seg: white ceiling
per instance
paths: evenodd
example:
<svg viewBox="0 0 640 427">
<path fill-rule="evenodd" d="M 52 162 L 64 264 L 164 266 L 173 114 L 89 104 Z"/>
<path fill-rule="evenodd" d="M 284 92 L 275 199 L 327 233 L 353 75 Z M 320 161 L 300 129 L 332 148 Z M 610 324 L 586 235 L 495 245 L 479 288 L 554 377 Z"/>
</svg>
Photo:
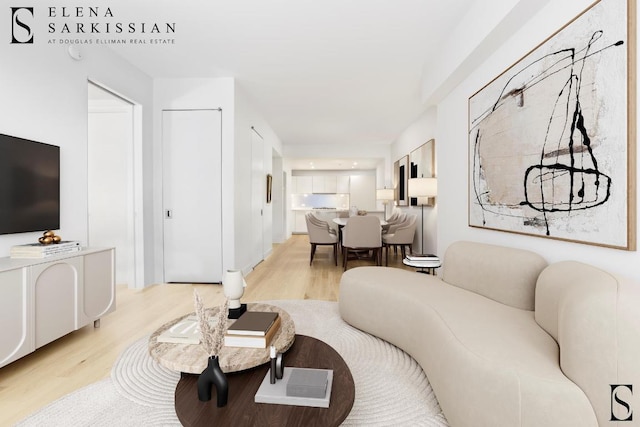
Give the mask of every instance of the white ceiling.
<svg viewBox="0 0 640 427">
<path fill-rule="evenodd" d="M 234 77 L 269 123 L 284 144 L 389 144 L 425 110 L 420 92 L 423 67 L 436 65 L 428 63 L 474 0 L 185 0 L 110 0 L 109 5 L 119 21 L 175 23 L 175 34 L 157 36 L 175 38 L 175 45 L 140 46 L 128 45 L 113 47 L 117 52 L 152 77 Z"/>
</svg>

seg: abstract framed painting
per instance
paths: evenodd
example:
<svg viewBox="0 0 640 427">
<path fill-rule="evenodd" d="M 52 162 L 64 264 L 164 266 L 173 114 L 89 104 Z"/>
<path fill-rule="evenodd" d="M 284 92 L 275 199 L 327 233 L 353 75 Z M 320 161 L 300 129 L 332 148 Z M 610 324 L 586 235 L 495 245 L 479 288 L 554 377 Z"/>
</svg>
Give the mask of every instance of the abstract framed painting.
<svg viewBox="0 0 640 427">
<path fill-rule="evenodd" d="M 394 163 L 394 179 L 395 199 L 397 206 L 409 206 L 408 190 L 409 168 L 409 157 L 405 155 Z"/>
<path fill-rule="evenodd" d="M 635 187 L 636 151 L 635 0 L 599 0 L 469 98 L 468 104 L 469 122 L 469 226 L 629 250 L 636 249 L 636 206 Z"/>
<path fill-rule="evenodd" d="M 423 144 L 421 146 L 410 152 L 409 157 L 410 166 L 409 171 L 409 179 L 424 177 L 435 177 L 435 140 L 431 139 Z M 422 201 L 427 203 L 423 206 L 435 206 L 435 198 L 428 198 Z M 411 206 L 418 206 L 419 199 L 415 197 L 410 197 L 409 200 Z"/>
</svg>

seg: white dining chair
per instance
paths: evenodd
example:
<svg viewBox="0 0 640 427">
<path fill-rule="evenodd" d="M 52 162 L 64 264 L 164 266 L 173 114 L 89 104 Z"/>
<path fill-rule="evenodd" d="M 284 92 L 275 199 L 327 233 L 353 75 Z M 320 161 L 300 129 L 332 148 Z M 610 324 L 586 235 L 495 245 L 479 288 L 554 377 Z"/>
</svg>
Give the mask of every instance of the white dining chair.
<svg viewBox="0 0 640 427">
<path fill-rule="evenodd" d="M 346 224 L 342 229 L 343 268 L 346 272 L 349 255 L 364 251 L 368 252 L 371 251 L 376 261 L 376 265 L 381 265 L 382 244 L 380 219 L 378 217 L 365 215 L 366 216 L 356 216 L 349 218 Z"/>
<path fill-rule="evenodd" d="M 337 255 L 338 241 L 339 241 L 337 233 L 331 228 L 327 222 L 316 217 L 313 213 L 310 212 L 305 215 L 310 245 L 311 243 L 310 261 L 310 265 L 312 265 L 313 259 L 318 245 L 329 245 L 333 246 L 333 252 L 335 265 L 337 266 Z"/>
<path fill-rule="evenodd" d="M 397 253 L 397 247 L 401 247 L 401 255 L 403 259 L 406 255 L 406 249 L 407 245 L 412 253 L 412 247 L 415 235 L 416 227 L 416 215 L 408 215 L 405 221 L 399 224 L 395 224 L 392 229 L 392 231 L 382 236 L 383 245 L 386 255 L 385 265 L 388 265 L 389 253 L 390 247 L 394 247 L 394 252 Z"/>
<path fill-rule="evenodd" d="M 386 234 L 390 232 L 389 230 L 394 226 L 404 222 L 407 218 L 407 214 L 400 212 L 402 211 L 397 211 L 395 216 L 393 215 L 387 220 L 385 225 L 383 226 L 382 227 L 382 235 Z"/>
</svg>

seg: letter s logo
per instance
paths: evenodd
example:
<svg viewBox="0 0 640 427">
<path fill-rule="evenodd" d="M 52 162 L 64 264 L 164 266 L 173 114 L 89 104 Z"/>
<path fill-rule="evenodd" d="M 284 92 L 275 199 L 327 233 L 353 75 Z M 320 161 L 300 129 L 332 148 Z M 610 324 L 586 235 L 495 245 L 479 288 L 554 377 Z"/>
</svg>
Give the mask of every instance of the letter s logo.
<svg viewBox="0 0 640 427">
<path fill-rule="evenodd" d="M 633 392 L 633 386 L 630 384 L 611 384 L 611 417 L 610 421 L 633 421 L 633 412 L 629 400 L 631 399 Z"/>
<path fill-rule="evenodd" d="M 34 40 L 33 30 L 30 25 L 32 24 L 34 16 L 34 7 L 12 7 L 12 37 L 11 44 L 33 44 Z"/>
</svg>

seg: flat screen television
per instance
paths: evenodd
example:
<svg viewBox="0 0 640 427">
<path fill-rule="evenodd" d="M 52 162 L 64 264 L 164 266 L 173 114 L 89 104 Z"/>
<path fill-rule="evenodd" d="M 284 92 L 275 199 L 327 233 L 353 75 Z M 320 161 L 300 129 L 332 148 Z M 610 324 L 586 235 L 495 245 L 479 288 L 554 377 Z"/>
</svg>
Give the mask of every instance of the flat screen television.
<svg viewBox="0 0 640 427">
<path fill-rule="evenodd" d="M 60 229 L 60 147 L 7 135 L 0 134 L 0 234 L 7 234 Z"/>
</svg>

